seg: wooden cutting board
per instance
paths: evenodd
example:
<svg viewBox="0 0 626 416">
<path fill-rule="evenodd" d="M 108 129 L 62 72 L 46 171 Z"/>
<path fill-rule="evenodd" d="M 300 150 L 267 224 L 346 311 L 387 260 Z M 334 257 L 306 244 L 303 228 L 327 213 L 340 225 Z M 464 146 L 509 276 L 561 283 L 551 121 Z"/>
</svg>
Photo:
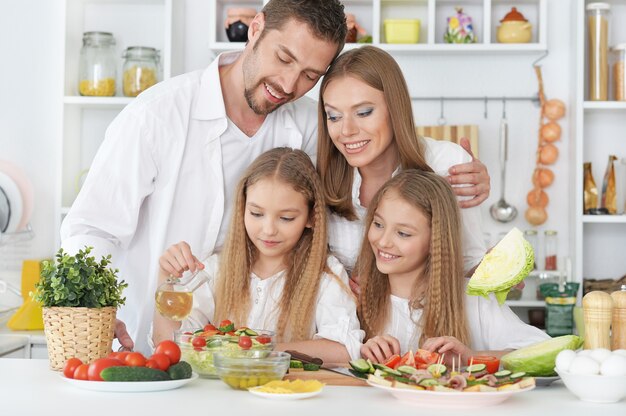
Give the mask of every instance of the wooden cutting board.
<svg viewBox="0 0 626 416">
<path fill-rule="evenodd" d="M 286 380 L 293 380 L 297 379 L 308 380 L 317 380 L 327 385 L 344 386 L 364 386 L 369 387 L 365 380 L 336 373 L 327 370 L 321 369 L 317 371 L 307 371 L 290 369 L 289 373 L 283 378 Z"/>
</svg>

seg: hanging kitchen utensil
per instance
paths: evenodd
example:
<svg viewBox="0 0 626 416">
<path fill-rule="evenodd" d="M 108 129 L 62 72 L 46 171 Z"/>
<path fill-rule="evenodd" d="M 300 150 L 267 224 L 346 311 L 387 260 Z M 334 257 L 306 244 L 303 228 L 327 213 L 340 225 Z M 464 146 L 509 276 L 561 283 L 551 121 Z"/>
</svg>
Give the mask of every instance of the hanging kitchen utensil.
<svg viewBox="0 0 626 416">
<path fill-rule="evenodd" d="M 509 222 L 515 219 L 517 215 L 517 209 L 505 201 L 506 166 L 508 149 L 508 123 L 506 119 L 505 100 L 503 98 L 503 112 L 500 127 L 500 158 L 501 180 L 501 195 L 499 201 L 492 205 L 490 209 L 490 214 L 494 220 L 505 223 Z"/>
</svg>

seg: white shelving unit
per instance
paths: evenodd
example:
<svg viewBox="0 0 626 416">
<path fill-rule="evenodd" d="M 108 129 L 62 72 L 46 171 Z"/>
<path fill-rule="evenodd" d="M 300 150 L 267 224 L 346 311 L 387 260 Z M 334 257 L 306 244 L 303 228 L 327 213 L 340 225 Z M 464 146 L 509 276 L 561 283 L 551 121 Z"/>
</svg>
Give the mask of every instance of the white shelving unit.
<svg viewBox="0 0 626 416">
<path fill-rule="evenodd" d="M 609 155 L 615 155 L 619 158 L 626 158 L 626 145 L 624 139 L 624 132 L 626 128 L 626 102 L 606 101 L 587 101 L 588 94 L 587 87 L 588 72 L 587 57 L 587 23 L 585 12 L 586 4 L 594 2 L 589 0 L 577 0 L 575 23 L 575 65 L 574 90 L 576 90 L 574 107 L 575 131 L 575 145 L 570 159 L 574 173 L 570 185 L 573 190 L 572 219 L 571 234 L 574 238 L 575 255 L 574 266 L 574 280 L 582 283 L 583 278 L 599 279 L 618 278 L 626 274 L 626 257 L 623 253 L 623 249 L 626 245 L 626 215 L 583 215 L 583 162 L 591 162 L 595 181 L 599 191 L 601 191 L 604 174 L 607 167 Z M 608 0 L 611 7 L 611 16 L 609 24 L 609 47 L 618 43 L 626 42 L 626 27 L 620 24 L 626 16 L 626 2 L 622 0 Z"/>
<path fill-rule="evenodd" d="M 56 202 L 57 211 L 55 229 L 59 230 L 62 219 L 68 211 L 78 192 L 81 175 L 88 169 L 95 154 L 103 139 L 106 128 L 118 113 L 134 98 L 122 96 L 121 77 L 123 60 L 122 53 L 129 46 L 146 46 L 153 47 L 160 51 L 162 74 L 163 80 L 172 76 L 172 52 L 174 0 L 64 0 L 65 14 L 65 39 L 63 52 L 64 60 L 64 76 L 62 94 L 63 117 L 62 130 L 59 134 L 57 183 Z M 79 58 L 83 33 L 90 31 L 103 31 L 112 33 L 116 41 L 116 56 L 118 57 L 117 96 L 111 97 L 85 97 L 78 94 L 78 76 Z"/>
<path fill-rule="evenodd" d="M 346 13 L 354 14 L 357 22 L 372 36 L 374 45 L 394 53 L 482 53 L 501 52 L 524 53 L 541 52 L 547 50 L 547 0 L 359 0 L 343 0 Z M 244 42 L 229 43 L 223 26 L 226 15 L 226 9 L 230 7 L 251 7 L 260 11 L 267 1 L 225 0 L 216 0 L 211 3 L 212 15 L 217 19 L 209 21 L 209 48 L 215 52 L 243 49 Z M 531 44 L 502 44 L 496 42 L 496 32 L 499 20 L 515 6 L 529 21 L 533 26 L 533 36 Z M 463 7 L 463 12 L 472 17 L 475 32 L 478 36 L 478 44 L 447 44 L 442 41 L 447 22 L 446 18 L 455 14 L 456 6 Z M 389 18 L 406 18 L 419 19 L 421 23 L 419 40 L 418 44 L 386 44 L 384 33 L 384 20 Z M 363 44 L 346 44 L 348 49 L 360 46 Z"/>
</svg>

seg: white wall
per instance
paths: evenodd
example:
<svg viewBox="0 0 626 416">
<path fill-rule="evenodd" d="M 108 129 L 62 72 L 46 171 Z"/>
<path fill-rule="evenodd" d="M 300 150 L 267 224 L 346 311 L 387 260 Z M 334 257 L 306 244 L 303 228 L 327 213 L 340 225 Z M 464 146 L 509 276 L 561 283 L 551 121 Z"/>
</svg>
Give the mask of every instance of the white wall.
<svg viewBox="0 0 626 416">
<path fill-rule="evenodd" d="M 31 0 L 0 0 L 0 57 L 0 158 L 19 164 L 33 181 L 36 193 L 36 204 L 32 223 L 37 235 L 31 242 L 16 248 L 0 247 L 0 276 L 19 283 L 19 259 L 47 257 L 53 254 L 56 231 L 54 227 L 55 169 L 53 157 L 57 151 L 49 138 L 60 129 L 62 65 L 63 10 L 61 1 Z M 397 59 L 405 72 L 413 96 L 531 96 L 537 92 L 537 81 L 531 64 L 540 54 L 522 54 L 516 55 L 473 55 L 463 54 L 442 56 L 424 55 L 419 56 L 399 55 Z M 507 102 L 510 136 L 510 143 L 506 199 L 519 209 L 518 219 L 508 224 L 498 224 L 489 217 L 487 208 L 499 198 L 500 187 L 497 134 L 502 103 L 489 102 L 487 119 L 483 118 L 484 105 L 480 102 L 446 103 L 445 107 L 445 116 L 449 124 L 478 124 L 480 129 L 480 159 L 488 166 L 492 179 L 491 197 L 483 206 L 484 228 L 494 236 L 514 226 L 523 229 L 530 228 L 523 218 L 536 151 L 539 109 L 528 102 Z M 567 0 L 549 0 L 548 5 L 548 38 L 549 56 L 541 62 L 546 95 L 569 103 L 573 100 L 570 38 L 569 11 L 574 3 Z M 206 0 L 184 0 L 184 5 L 174 27 L 180 28 L 180 39 L 175 40 L 174 45 L 184 45 L 174 53 L 181 59 L 173 68 L 176 73 L 205 67 L 213 59 L 208 47 L 208 32 L 209 8 Z M 570 133 L 569 116 L 562 120 L 563 139 L 558 145 L 561 156 L 554 167 L 556 181 L 548 191 L 550 199 L 548 222 L 538 230 L 554 229 L 559 232 L 559 251 L 562 257 L 570 251 L 568 231 L 568 206 L 570 195 L 567 185 Z M 417 102 L 414 108 L 418 124 L 436 124 L 440 110 L 438 102 Z"/>
</svg>

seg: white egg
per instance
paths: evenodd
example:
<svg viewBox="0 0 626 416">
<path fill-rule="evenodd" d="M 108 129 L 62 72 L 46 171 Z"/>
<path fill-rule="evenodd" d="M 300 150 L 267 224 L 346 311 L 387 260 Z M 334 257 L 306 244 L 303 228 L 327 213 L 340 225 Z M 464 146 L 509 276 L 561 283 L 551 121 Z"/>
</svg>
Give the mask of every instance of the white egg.
<svg viewBox="0 0 626 416">
<path fill-rule="evenodd" d="M 592 358 L 587 356 L 581 356 L 579 355 L 572 360 L 569 368 L 569 372 L 573 374 L 592 375 L 599 374 L 600 366 L 598 362 Z"/>
<path fill-rule="evenodd" d="M 596 360 L 600 364 L 611 355 L 611 351 L 607 349 L 603 348 L 597 348 L 592 350 L 591 349 L 590 357 Z"/>
<path fill-rule="evenodd" d="M 626 357 L 616 354 L 612 354 L 603 361 L 600 367 L 600 374 L 608 376 L 626 376 Z"/>
<path fill-rule="evenodd" d="M 626 349 L 617 349 L 612 351 L 612 354 L 620 355 L 621 356 L 626 357 Z"/>
<path fill-rule="evenodd" d="M 580 356 L 590 356 L 592 352 L 592 350 L 587 349 L 583 349 L 585 350 L 578 351 L 577 355 Z"/>
<path fill-rule="evenodd" d="M 572 350 L 564 350 L 559 352 L 556 358 L 555 362 L 555 366 L 558 371 L 569 371 L 569 367 L 576 356 L 576 352 Z"/>
</svg>

